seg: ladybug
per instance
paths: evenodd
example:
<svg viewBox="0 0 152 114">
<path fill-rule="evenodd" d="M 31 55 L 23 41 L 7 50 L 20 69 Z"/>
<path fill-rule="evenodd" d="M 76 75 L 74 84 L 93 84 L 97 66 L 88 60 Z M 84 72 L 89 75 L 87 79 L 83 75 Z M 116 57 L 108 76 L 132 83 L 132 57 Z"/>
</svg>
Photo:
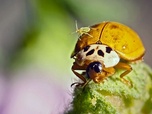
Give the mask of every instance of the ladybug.
<svg viewBox="0 0 152 114">
<path fill-rule="evenodd" d="M 98 44 L 92 44 L 87 46 L 77 53 L 75 57 L 75 61 L 73 64 L 72 69 L 73 73 L 83 81 L 83 83 L 78 83 L 78 85 L 82 85 L 83 86 L 87 84 L 90 80 L 92 80 L 96 83 L 98 83 L 102 82 L 105 78 L 114 74 L 115 72 L 115 68 L 119 68 L 127 70 L 125 72 L 120 75 L 122 76 L 120 76 L 125 83 L 130 83 L 122 77 L 131 71 L 131 67 L 128 64 L 120 62 L 120 58 L 118 54 L 110 47 L 106 45 Z M 84 70 L 86 71 L 81 74 L 80 74 L 75 70 Z M 86 74 L 89 80 L 87 83 L 87 79 L 82 75 Z M 77 83 L 78 82 L 72 84 L 72 85 Z"/>
<path fill-rule="evenodd" d="M 145 49 L 137 33 L 130 28 L 122 24 L 115 22 L 104 22 L 88 27 L 88 32 L 86 31 L 81 33 L 76 45 L 74 51 L 71 56 L 71 58 L 75 59 L 75 62 L 73 64 L 72 68 L 71 68 L 75 75 L 81 79 L 84 83 L 78 85 L 85 85 L 87 82 L 86 78 L 82 74 L 86 74 L 89 79 L 93 79 L 94 82 L 99 83 L 105 78 L 114 74 L 115 72 L 115 68 L 123 69 L 125 70 L 120 76 L 123 82 L 130 84 L 130 82 L 123 78 L 126 75 L 130 72 L 131 72 L 132 68 L 128 63 L 130 62 L 134 62 L 142 59 L 145 52 Z M 85 70 L 85 72 L 81 74 L 75 71 L 76 70 Z"/>
<path fill-rule="evenodd" d="M 96 24 L 92 26 L 88 27 L 87 31 L 82 28 L 78 29 L 82 31 L 78 40 L 75 47 L 74 51 L 71 56 L 72 59 L 80 50 L 81 50 L 88 45 L 93 44 L 105 44 L 112 48 L 113 49 L 118 53 L 120 57 L 128 61 L 133 61 L 140 60 L 143 56 L 145 52 L 145 49 L 140 38 L 137 33 L 127 26 L 117 22 L 101 22 L 103 23 Z"/>
</svg>

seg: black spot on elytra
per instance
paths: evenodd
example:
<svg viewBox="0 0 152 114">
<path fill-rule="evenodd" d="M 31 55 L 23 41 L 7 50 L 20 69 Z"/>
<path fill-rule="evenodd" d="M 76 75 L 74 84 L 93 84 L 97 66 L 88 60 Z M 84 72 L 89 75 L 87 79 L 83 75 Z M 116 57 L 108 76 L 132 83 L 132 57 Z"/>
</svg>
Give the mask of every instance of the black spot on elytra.
<svg viewBox="0 0 152 114">
<path fill-rule="evenodd" d="M 112 29 L 116 29 L 120 27 L 116 25 L 115 25 L 111 25 L 110 28 Z"/>
<path fill-rule="evenodd" d="M 98 50 L 98 52 L 97 52 L 99 56 L 105 57 L 104 56 L 104 54 L 102 50 Z"/>
<path fill-rule="evenodd" d="M 108 47 L 106 47 L 106 52 L 109 53 L 112 51 L 112 48 Z"/>
<path fill-rule="evenodd" d="M 84 48 L 84 52 L 88 51 L 88 50 L 90 47 L 91 46 L 87 46 Z"/>
<path fill-rule="evenodd" d="M 86 55 L 87 56 L 92 55 L 93 54 L 95 50 L 93 49 L 89 51 Z"/>
</svg>

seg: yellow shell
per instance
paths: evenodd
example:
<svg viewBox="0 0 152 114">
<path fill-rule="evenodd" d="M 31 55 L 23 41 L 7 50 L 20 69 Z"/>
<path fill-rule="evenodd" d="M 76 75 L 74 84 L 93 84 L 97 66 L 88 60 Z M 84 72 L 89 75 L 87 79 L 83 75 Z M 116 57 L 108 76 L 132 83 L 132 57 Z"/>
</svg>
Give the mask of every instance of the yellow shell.
<svg viewBox="0 0 152 114">
<path fill-rule="evenodd" d="M 81 50 L 88 45 L 95 44 L 105 44 L 107 45 L 116 51 L 122 59 L 129 61 L 134 61 L 142 58 L 145 52 L 145 49 L 140 38 L 136 32 L 130 28 L 125 25 L 121 24 L 122 23 L 112 22 L 103 22 L 89 27 L 90 29 L 91 30 L 86 33 L 88 34 L 81 34 L 81 35 L 76 44 L 74 51 L 71 56 L 72 57 L 73 57 Z"/>
</svg>

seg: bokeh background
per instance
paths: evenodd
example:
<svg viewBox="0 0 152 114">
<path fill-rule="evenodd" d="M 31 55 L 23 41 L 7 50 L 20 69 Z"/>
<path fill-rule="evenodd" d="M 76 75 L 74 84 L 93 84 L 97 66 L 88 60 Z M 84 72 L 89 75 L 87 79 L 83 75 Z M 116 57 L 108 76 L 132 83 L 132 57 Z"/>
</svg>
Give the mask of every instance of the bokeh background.
<svg viewBox="0 0 152 114">
<path fill-rule="evenodd" d="M 67 109 L 72 98 L 72 89 L 69 85 L 76 80 L 76 76 L 72 73 L 71 68 L 73 60 L 70 59 L 70 55 L 73 50 L 78 37 L 75 31 L 75 21 L 77 20 L 79 27 L 92 25 L 104 21 L 117 21 L 126 24 L 135 30 L 140 36 L 146 48 L 145 62 L 151 66 L 152 66 L 152 60 L 151 62 L 152 55 L 151 51 L 152 47 L 151 43 L 152 29 L 152 14 L 151 16 L 152 5 L 152 1 L 136 0 L 72 0 L 4 0 L 0 0 L 0 114 L 62 114 L 65 109 Z"/>
</svg>

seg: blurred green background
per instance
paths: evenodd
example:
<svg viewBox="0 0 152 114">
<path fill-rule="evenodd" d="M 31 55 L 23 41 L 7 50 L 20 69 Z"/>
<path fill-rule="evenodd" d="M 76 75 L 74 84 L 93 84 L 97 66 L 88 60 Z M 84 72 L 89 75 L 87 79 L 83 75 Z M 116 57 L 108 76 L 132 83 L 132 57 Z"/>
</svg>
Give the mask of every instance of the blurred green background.
<svg viewBox="0 0 152 114">
<path fill-rule="evenodd" d="M 70 86 L 76 76 L 72 73 L 71 68 L 73 60 L 69 58 L 73 50 L 78 37 L 77 33 L 71 34 L 76 31 L 75 25 L 75 21 L 79 22 L 78 23 L 78 27 L 88 26 L 105 21 L 117 21 L 125 24 L 132 28 L 139 33 L 144 44 L 146 48 L 145 62 L 152 66 L 152 54 L 150 49 L 152 48 L 151 41 L 151 32 L 152 24 L 151 22 L 152 18 L 151 14 L 152 6 L 151 8 L 152 2 L 148 1 L 140 0 L 141 1 L 133 0 L 82 0 L 29 0 L 0 0 L 0 71 L 3 77 L 6 81 L 6 85 L 13 80 L 13 83 L 17 83 L 14 80 L 23 77 L 30 77 L 40 78 L 45 77 L 45 79 L 51 81 L 48 83 L 54 83 L 58 86 L 69 92 Z M 37 73 L 39 76 L 37 77 Z"/>
</svg>

